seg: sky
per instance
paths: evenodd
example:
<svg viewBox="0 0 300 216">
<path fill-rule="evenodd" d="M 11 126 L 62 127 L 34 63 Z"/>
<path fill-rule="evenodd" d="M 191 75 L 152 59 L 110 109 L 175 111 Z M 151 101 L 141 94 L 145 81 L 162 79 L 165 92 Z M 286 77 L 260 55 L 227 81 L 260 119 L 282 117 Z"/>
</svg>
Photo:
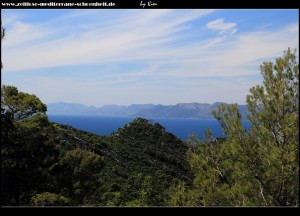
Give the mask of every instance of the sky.
<svg viewBox="0 0 300 216">
<path fill-rule="evenodd" d="M 250 88 L 263 82 L 259 67 L 264 61 L 272 61 L 281 56 L 288 47 L 299 50 L 299 10 L 255 10 L 237 9 L 231 10 L 197 9 L 193 10 L 147 9 L 128 10 L 120 9 L 83 10 L 79 9 L 31 9 L 1 10 L 2 25 L 6 28 L 5 38 L 2 42 L 1 54 L 3 66 L 1 83 L 7 85 L 14 85 L 21 91 L 36 95 L 45 103 L 64 102 L 85 104 L 98 107 L 109 104 L 125 105 L 150 103 L 168 105 L 193 102 L 206 103 L 223 102 L 245 104 Z"/>
</svg>

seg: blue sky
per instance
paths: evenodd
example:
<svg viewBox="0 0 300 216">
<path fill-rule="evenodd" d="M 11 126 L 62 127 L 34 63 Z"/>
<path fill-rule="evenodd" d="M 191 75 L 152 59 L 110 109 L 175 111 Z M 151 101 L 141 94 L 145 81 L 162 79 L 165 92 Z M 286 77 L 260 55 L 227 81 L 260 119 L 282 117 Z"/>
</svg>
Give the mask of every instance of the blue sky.
<svg viewBox="0 0 300 216">
<path fill-rule="evenodd" d="M 294 49 L 299 47 L 299 10 L 199 10 L 142 10 L 69 10 L 43 10 L 34 9 L 30 10 L 2 10 L 2 23 L 6 30 L 6 37 L 2 42 L 2 60 L 4 67 L 2 74 L 2 84 L 17 86 L 19 90 L 37 95 L 43 102 L 50 103 L 62 101 L 92 105 L 99 107 L 106 104 L 126 105 L 139 103 L 172 104 L 187 102 L 212 103 L 218 101 L 245 104 L 245 98 L 251 87 L 262 82 L 259 66 L 263 61 L 273 61 L 276 57 L 280 57 L 288 47 Z"/>
</svg>

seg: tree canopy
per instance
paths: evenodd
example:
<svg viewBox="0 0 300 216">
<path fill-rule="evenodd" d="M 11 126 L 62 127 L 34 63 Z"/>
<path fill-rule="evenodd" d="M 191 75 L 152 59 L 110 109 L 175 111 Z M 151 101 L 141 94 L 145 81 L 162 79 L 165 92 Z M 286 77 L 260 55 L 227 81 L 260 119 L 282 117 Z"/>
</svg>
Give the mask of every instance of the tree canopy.
<svg viewBox="0 0 300 216">
<path fill-rule="evenodd" d="M 227 105 L 221 104 L 213 113 L 227 137 L 223 143 L 209 137 L 205 143 L 192 136 L 189 142 L 194 146 L 187 153 L 190 165 L 195 174 L 193 187 L 185 187 L 183 183 L 173 185 L 169 194 L 170 198 L 169 205 L 213 206 L 299 206 L 299 65 L 296 59 L 296 54 L 288 49 L 281 58 L 277 58 L 275 62 L 264 62 L 260 68 L 263 79 L 263 86 L 258 85 L 250 89 L 250 93 L 247 97 L 247 102 L 250 113 L 248 117 L 252 125 L 251 131 L 246 131 L 243 127 L 237 105 Z"/>
<path fill-rule="evenodd" d="M 30 94 L 18 91 L 17 87 L 3 85 L 1 88 L 1 116 L 13 122 L 14 121 L 20 121 L 38 114 L 44 114 L 47 110 L 47 108 L 45 104 L 41 102 L 39 98 L 33 94 Z"/>
</svg>

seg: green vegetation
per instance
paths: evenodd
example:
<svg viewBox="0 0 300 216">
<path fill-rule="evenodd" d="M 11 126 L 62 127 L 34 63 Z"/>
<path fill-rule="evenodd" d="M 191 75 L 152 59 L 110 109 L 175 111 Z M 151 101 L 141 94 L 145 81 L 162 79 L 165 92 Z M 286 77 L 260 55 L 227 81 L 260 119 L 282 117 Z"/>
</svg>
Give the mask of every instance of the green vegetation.
<svg viewBox="0 0 300 216">
<path fill-rule="evenodd" d="M 69 126 L 50 123 L 45 115 L 46 107 L 36 96 L 20 92 L 14 86 L 2 86 L 1 129 L 1 174 L 2 178 L 1 185 L 1 204 L 6 206 L 21 205 L 51 206 L 55 205 L 62 206 L 68 205 L 75 206 L 161 206 L 166 205 L 165 190 L 173 183 L 177 181 L 190 181 L 192 175 L 185 157 L 188 147 L 180 140 L 173 135 L 166 132 L 160 124 L 152 124 L 147 120 L 138 118 L 109 136 L 103 137 L 76 129 Z"/>
<path fill-rule="evenodd" d="M 213 113 L 227 135 L 227 139 L 213 138 L 209 129 L 205 133 L 206 141 L 201 141 L 194 135 L 185 143 L 166 131 L 160 124 L 154 124 L 142 118 L 138 118 L 108 136 L 100 136 L 79 130 L 67 125 L 62 125 L 49 122 L 46 113 L 47 107 L 34 95 L 21 92 L 14 86 L 1 86 L 1 206 L 8 206 L 299 206 L 299 69 L 295 54 L 288 49 L 282 58 L 278 58 L 275 64 L 268 62 L 262 64 L 261 70 L 264 80 L 263 86 L 256 86 L 251 89 L 247 99 L 252 127 L 249 132 L 244 129 L 241 122 L 241 116 L 237 105 L 220 105 Z"/>
<path fill-rule="evenodd" d="M 229 106 L 221 105 L 213 113 L 215 117 L 220 123 L 227 137 L 226 141 L 222 142 L 212 139 L 209 132 L 207 138 L 209 143 L 201 142 L 193 137 L 190 141 L 195 147 L 188 151 L 188 161 L 195 175 L 193 186 L 187 188 L 183 182 L 175 184 L 169 189 L 169 205 L 216 206 L 299 206 L 299 66 L 296 60 L 295 54 L 288 49 L 282 58 L 278 58 L 275 64 L 268 62 L 262 63 L 261 70 L 264 80 L 263 86 L 257 86 L 250 89 L 250 93 L 247 97 L 250 115 L 248 117 L 252 124 L 252 129 L 248 132 L 242 127 L 241 116 L 236 105 Z"/>
<path fill-rule="evenodd" d="M 31 205 L 34 206 L 66 206 L 70 205 L 70 200 L 62 196 L 47 192 L 40 194 L 38 194 L 34 195 L 31 200 Z"/>
</svg>

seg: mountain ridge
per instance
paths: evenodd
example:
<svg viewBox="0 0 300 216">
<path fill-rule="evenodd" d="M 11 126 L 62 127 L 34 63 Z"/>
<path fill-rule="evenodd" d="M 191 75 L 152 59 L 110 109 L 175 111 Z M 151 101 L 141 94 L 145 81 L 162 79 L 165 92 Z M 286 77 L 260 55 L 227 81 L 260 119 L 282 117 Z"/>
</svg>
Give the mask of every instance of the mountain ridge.
<svg viewBox="0 0 300 216">
<path fill-rule="evenodd" d="M 60 102 L 56 103 L 51 103 L 47 104 L 48 109 L 47 114 L 68 115 L 91 115 L 114 116 L 129 116 L 133 117 L 156 118 L 184 118 L 207 119 L 214 119 L 212 114 L 212 110 L 217 108 L 219 104 L 224 102 L 216 102 L 212 104 L 206 103 L 199 103 L 195 102 L 189 103 L 180 103 L 173 105 L 165 105 L 159 104 L 155 105 L 150 103 L 148 104 L 132 104 L 127 106 L 121 105 L 116 105 L 112 104 L 103 106 L 98 108 L 94 106 L 87 106 L 82 104 L 76 103 L 71 103 Z M 248 113 L 247 105 L 237 105 L 241 113 L 243 118 L 245 119 Z"/>
</svg>

